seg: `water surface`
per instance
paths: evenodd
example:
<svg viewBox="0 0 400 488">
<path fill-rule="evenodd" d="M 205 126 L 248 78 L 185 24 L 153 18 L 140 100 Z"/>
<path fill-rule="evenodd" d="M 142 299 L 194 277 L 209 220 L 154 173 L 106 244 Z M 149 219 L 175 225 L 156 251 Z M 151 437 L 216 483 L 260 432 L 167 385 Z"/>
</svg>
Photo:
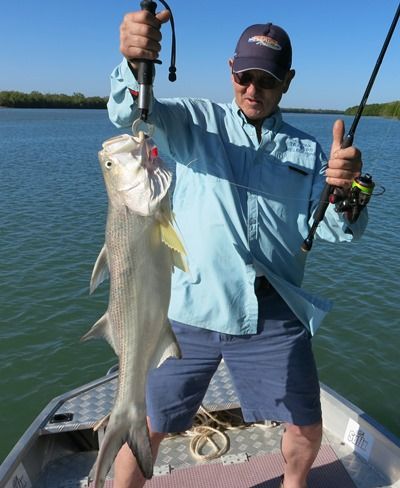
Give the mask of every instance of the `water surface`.
<svg viewBox="0 0 400 488">
<path fill-rule="evenodd" d="M 0 270 L 1 323 L 0 328 L 0 390 L 1 394 L 0 419 L 0 459 L 4 458 L 19 437 L 44 406 L 54 397 L 104 374 L 117 360 L 107 343 L 100 341 L 79 343 L 79 339 L 104 312 L 107 304 L 107 287 L 103 286 L 90 298 L 88 286 L 93 265 L 102 246 L 106 213 L 106 196 L 97 157 L 102 142 L 118 132 L 108 120 L 106 111 L 78 110 L 21 110 L 1 109 L 0 114 L 0 243 L 1 247 Z M 399 156 L 400 122 L 381 118 L 363 118 L 356 136 L 356 142 L 363 150 L 366 171 L 373 174 L 378 186 L 386 186 L 386 193 L 370 202 L 370 226 L 359 243 L 338 245 L 316 242 L 309 256 L 305 286 L 312 291 L 335 300 L 335 306 L 314 339 L 315 348 L 321 380 L 341 393 L 400 436 L 399 349 L 400 345 L 399 290 L 399 227 L 400 203 Z M 315 135 L 328 151 L 334 116 L 318 115 L 284 114 L 289 122 Z M 352 119 L 345 118 L 348 126 Z"/>
</svg>

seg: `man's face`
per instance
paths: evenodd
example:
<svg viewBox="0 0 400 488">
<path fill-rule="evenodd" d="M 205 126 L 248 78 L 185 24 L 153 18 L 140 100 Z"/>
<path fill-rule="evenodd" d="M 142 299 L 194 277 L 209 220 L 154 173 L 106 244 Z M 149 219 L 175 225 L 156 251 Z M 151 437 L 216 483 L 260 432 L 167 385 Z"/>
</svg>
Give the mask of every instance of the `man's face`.
<svg viewBox="0 0 400 488">
<path fill-rule="evenodd" d="M 256 122 L 261 121 L 272 114 L 277 108 L 283 94 L 287 92 L 291 81 L 295 74 L 295 70 L 289 70 L 282 82 L 280 82 L 267 73 L 261 70 L 249 70 L 243 73 L 245 84 L 241 84 L 237 82 L 232 74 L 232 82 L 234 90 L 236 103 L 242 111 L 249 121 Z M 265 89 L 265 86 L 274 85 Z M 231 59 L 229 65 L 232 67 Z"/>
</svg>

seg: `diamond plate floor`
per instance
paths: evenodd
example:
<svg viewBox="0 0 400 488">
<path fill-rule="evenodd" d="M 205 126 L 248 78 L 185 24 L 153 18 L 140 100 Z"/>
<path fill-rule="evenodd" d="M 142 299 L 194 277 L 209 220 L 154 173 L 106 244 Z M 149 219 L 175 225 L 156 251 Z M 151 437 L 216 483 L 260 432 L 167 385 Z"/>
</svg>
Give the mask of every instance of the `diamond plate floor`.
<svg viewBox="0 0 400 488">
<path fill-rule="evenodd" d="M 187 469 L 173 471 L 170 475 L 155 477 L 145 484 L 146 488 L 251 488 L 278 488 L 284 464 L 281 454 L 266 454 L 250 457 L 248 461 L 225 466 L 220 464 L 207 464 Z M 355 486 L 329 446 L 323 446 L 314 465 L 309 477 L 309 488 L 354 488 Z"/>
<path fill-rule="evenodd" d="M 229 441 L 229 450 L 225 456 L 206 463 L 198 461 L 192 457 L 189 447 L 190 437 L 179 436 L 165 439 L 161 444 L 155 467 L 155 475 L 152 480 L 146 483 L 146 488 L 226 488 L 274 488 L 279 486 L 278 480 L 283 470 L 283 461 L 280 451 L 280 439 L 282 430 L 280 426 L 269 429 L 257 424 L 243 429 L 233 429 L 228 431 Z M 389 487 L 382 478 L 365 463 L 353 454 L 348 447 L 327 440 L 324 435 L 324 442 L 309 477 L 309 488 L 368 488 Z M 34 488 L 88 488 L 89 476 L 97 455 L 94 451 L 64 457 L 55 461 L 46 469 L 38 483 L 35 483 Z M 231 457 L 246 460 L 237 464 L 227 464 Z M 105 488 L 112 488 L 113 471 L 111 471 Z M 352 480 L 347 472 L 351 474 Z"/>
<path fill-rule="evenodd" d="M 279 486 L 279 478 L 283 469 L 283 463 L 280 451 L 281 427 L 267 428 L 260 423 L 240 428 L 235 428 L 225 431 L 229 438 L 229 449 L 226 455 L 246 460 L 238 464 L 226 465 L 221 458 L 206 463 L 199 462 L 190 453 L 190 437 L 184 436 L 168 437 L 161 444 L 155 467 L 155 477 L 146 484 L 146 488 L 226 488 L 274 488 Z M 329 438 L 325 434 L 322 448 L 311 473 L 309 488 L 369 488 L 400 487 L 397 483 L 390 485 L 367 463 L 352 452 L 349 447 L 329 433 Z M 115 394 L 117 379 L 115 374 L 110 380 L 65 401 L 58 413 L 73 412 L 73 420 L 55 424 L 49 423 L 41 430 L 41 434 L 57 434 L 80 430 L 91 429 L 96 421 L 111 411 Z M 73 454 L 68 452 L 61 460 L 57 455 L 47 465 L 40 479 L 32 488 L 87 488 L 97 452 L 89 451 Z M 212 381 L 204 401 L 204 406 L 209 410 L 223 416 L 226 409 L 233 413 L 238 410 L 239 404 L 226 367 L 222 363 Z M 111 470 L 105 488 L 111 488 L 113 474 Z M 204 446 L 203 453 L 207 454 L 208 446 Z M 215 442 L 220 444 L 220 438 L 216 437 Z"/>
<path fill-rule="evenodd" d="M 145 484 L 145 488 L 278 488 L 284 464 L 281 454 L 265 454 L 251 457 L 246 461 L 235 464 L 224 465 L 220 463 L 205 464 L 183 469 L 174 470 L 169 474 L 154 477 Z M 329 446 L 323 446 L 309 475 L 309 488 L 356 488 L 349 476 Z M 112 488 L 112 481 L 108 479 L 107 488 Z M 90 483 L 89 487 L 93 487 L 93 483 Z"/>
<path fill-rule="evenodd" d="M 110 380 L 71 398 L 64 402 L 57 412 L 58 414 L 73 413 L 73 420 L 64 422 L 53 423 L 49 422 L 42 430 L 42 433 L 57 433 L 92 428 L 98 420 L 109 414 L 112 409 L 117 388 L 118 375 L 114 374 L 110 376 Z M 225 410 L 239 407 L 239 402 L 227 369 L 223 361 L 219 367 L 216 373 L 212 379 L 203 402 L 204 407 L 211 411 Z"/>
</svg>

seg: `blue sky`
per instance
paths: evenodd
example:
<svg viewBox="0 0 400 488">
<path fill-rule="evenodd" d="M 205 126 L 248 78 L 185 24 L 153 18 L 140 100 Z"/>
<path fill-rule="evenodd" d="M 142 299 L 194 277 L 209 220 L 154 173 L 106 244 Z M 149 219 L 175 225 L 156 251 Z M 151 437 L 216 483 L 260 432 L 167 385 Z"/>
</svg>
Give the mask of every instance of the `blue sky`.
<svg viewBox="0 0 400 488">
<path fill-rule="evenodd" d="M 171 84 L 167 79 L 170 51 L 170 25 L 163 26 L 164 45 L 161 57 L 163 64 L 157 71 L 155 83 L 157 96 L 191 96 L 212 98 L 217 101 L 229 101 L 232 97 L 227 59 L 232 55 L 238 37 L 244 28 L 251 24 L 271 21 L 285 28 L 291 36 L 293 47 L 293 65 L 297 73 L 290 90 L 281 103 L 283 107 L 327 108 L 342 109 L 359 103 L 398 5 L 398 0 L 336 0 L 332 2 L 317 0 L 256 1 L 230 0 L 209 1 L 169 0 L 174 14 L 177 33 L 177 81 Z M 139 0 L 69 0 L 65 2 L 54 0 L 0 0 L 0 90 L 38 91 L 69 94 L 81 92 L 88 96 L 107 96 L 109 91 L 109 72 L 120 62 L 119 43 L 119 26 L 125 13 L 139 8 Z M 398 25 L 370 96 L 368 103 L 379 103 L 400 99 L 400 25 Z"/>
</svg>

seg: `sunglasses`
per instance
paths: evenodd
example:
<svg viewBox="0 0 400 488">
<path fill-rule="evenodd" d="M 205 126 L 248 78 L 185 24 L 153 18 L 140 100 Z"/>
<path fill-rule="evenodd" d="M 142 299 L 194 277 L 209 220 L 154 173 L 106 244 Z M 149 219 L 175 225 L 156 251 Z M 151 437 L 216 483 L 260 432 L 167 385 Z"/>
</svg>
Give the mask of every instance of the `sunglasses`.
<svg viewBox="0 0 400 488">
<path fill-rule="evenodd" d="M 236 72 L 236 73 L 232 71 L 233 78 L 236 83 L 242 86 L 248 86 L 252 84 L 262 89 L 273 89 L 280 85 L 282 82 L 270 75 L 264 74 L 253 74 L 255 73 L 250 71 Z"/>
</svg>

